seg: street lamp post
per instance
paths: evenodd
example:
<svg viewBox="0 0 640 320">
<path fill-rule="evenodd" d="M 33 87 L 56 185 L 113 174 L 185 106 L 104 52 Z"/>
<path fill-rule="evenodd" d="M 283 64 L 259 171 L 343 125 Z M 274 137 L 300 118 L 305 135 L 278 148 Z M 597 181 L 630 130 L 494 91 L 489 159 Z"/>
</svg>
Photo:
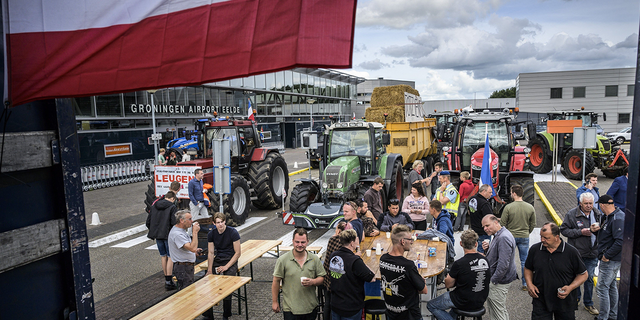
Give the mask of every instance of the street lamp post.
<svg viewBox="0 0 640 320">
<path fill-rule="evenodd" d="M 156 132 L 155 111 L 154 98 L 155 92 L 158 90 L 147 90 L 147 92 L 149 92 L 151 97 L 152 117 L 153 138 L 152 138 L 154 146 L 154 167 L 158 165 L 158 142 L 155 138 Z"/>
<path fill-rule="evenodd" d="M 311 105 L 309 111 L 310 109 L 310 127 L 312 131 L 313 129 L 313 108 L 312 106 L 313 104 L 316 100 L 312 98 L 310 98 L 306 100 L 308 104 L 310 104 Z"/>
</svg>

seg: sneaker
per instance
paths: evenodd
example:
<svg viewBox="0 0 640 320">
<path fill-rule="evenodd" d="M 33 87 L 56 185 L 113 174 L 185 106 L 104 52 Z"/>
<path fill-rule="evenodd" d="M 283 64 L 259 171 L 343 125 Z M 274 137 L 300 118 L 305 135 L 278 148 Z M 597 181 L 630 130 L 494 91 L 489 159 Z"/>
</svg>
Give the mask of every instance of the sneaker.
<svg viewBox="0 0 640 320">
<path fill-rule="evenodd" d="M 585 306 L 585 309 L 592 315 L 598 315 L 599 313 L 599 311 L 593 306 Z"/>
<path fill-rule="evenodd" d="M 176 290 L 177 288 L 176 284 L 172 281 L 165 281 L 165 289 L 168 291 L 172 290 Z"/>
</svg>

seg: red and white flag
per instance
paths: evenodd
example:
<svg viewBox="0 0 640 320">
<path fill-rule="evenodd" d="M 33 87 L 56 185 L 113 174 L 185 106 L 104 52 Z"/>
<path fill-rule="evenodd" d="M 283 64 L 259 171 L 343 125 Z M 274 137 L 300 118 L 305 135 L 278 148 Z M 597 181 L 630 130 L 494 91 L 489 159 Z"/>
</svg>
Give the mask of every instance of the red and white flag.
<svg viewBox="0 0 640 320">
<path fill-rule="evenodd" d="M 5 98 L 14 106 L 39 99 L 96 95 L 178 86 L 193 85 L 300 67 L 351 68 L 356 0 L 120 0 L 116 1 L 94 0 L 1 0 L 4 11 L 6 50 Z"/>
<path fill-rule="evenodd" d="M 249 100 L 248 98 L 248 119 L 253 120 L 255 120 L 255 116 L 254 116 L 252 107 L 251 102 L 250 98 Z"/>
</svg>

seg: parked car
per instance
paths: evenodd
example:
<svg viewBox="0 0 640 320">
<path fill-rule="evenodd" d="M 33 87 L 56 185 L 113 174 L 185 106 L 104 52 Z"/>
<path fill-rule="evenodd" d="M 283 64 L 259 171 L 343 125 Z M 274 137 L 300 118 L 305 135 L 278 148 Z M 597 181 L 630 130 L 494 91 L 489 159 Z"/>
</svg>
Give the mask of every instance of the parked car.
<svg viewBox="0 0 640 320">
<path fill-rule="evenodd" d="M 632 127 L 628 127 L 623 129 L 618 132 L 615 132 L 606 134 L 606 136 L 609 140 L 614 141 L 618 144 L 622 144 L 626 141 L 630 140 L 631 138 L 631 133 Z"/>
</svg>

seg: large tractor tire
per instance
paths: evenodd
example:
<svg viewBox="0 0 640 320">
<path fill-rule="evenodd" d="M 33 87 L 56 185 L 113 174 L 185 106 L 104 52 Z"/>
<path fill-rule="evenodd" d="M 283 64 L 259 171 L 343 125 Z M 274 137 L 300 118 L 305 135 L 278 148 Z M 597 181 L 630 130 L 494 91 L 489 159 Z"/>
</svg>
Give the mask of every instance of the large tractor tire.
<svg viewBox="0 0 640 320">
<path fill-rule="evenodd" d="M 546 154 L 549 147 L 547 141 L 537 136 L 529 141 L 527 146 L 531 149 L 529 160 L 529 165 L 532 171 L 536 173 L 547 173 L 551 171 L 552 167 L 552 158 Z"/>
<path fill-rule="evenodd" d="M 231 178 L 230 194 L 223 195 L 223 204 L 224 212 L 228 214 L 231 219 L 238 225 L 243 224 L 249 215 L 251 202 L 250 197 L 250 191 L 248 183 L 244 177 L 233 175 Z M 217 198 L 217 201 L 212 201 L 212 207 L 216 213 L 219 209 L 219 195 L 213 194 L 211 198 Z M 213 204 L 217 205 L 214 208 Z"/>
<path fill-rule="evenodd" d="M 586 153 L 586 161 L 583 165 L 583 152 L 580 150 L 573 149 L 568 152 L 564 158 L 562 163 L 565 176 L 569 179 L 576 180 L 582 180 L 582 174 L 583 168 L 585 171 L 585 175 L 590 173 L 594 171 L 595 166 L 595 162 L 591 153 L 589 152 Z"/>
<path fill-rule="evenodd" d="M 290 201 L 290 205 L 289 207 L 291 212 L 296 212 L 300 213 L 305 212 L 309 205 L 319 200 L 320 198 L 320 193 L 318 189 L 314 184 L 310 183 L 300 183 L 294 187 L 291 193 Z"/>
<path fill-rule="evenodd" d="M 519 176 L 520 177 L 511 178 L 510 181 L 511 185 L 517 184 L 523 187 L 523 200 L 524 201 L 534 206 L 534 181 L 533 177 Z M 509 188 L 510 191 L 510 185 Z"/>
<path fill-rule="evenodd" d="M 276 209 L 282 207 L 283 200 L 283 189 L 289 190 L 289 179 L 287 166 L 283 157 L 279 153 L 271 152 L 263 161 L 251 163 L 248 176 L 256 193 L 257 199 L 253 201 L 253 205 L 257 208 L 262 209 Z"/>
<path fill-rule="evenodd" d="M 391 176 L 389 192 L 387 197 L 387 201 L 391 199 L 398 199 L 402 202 L 404 199 L 404 182 L 402 162 L 398 160 L 399 161 L 395 161 L 392 176 Z"/>
</svg>

